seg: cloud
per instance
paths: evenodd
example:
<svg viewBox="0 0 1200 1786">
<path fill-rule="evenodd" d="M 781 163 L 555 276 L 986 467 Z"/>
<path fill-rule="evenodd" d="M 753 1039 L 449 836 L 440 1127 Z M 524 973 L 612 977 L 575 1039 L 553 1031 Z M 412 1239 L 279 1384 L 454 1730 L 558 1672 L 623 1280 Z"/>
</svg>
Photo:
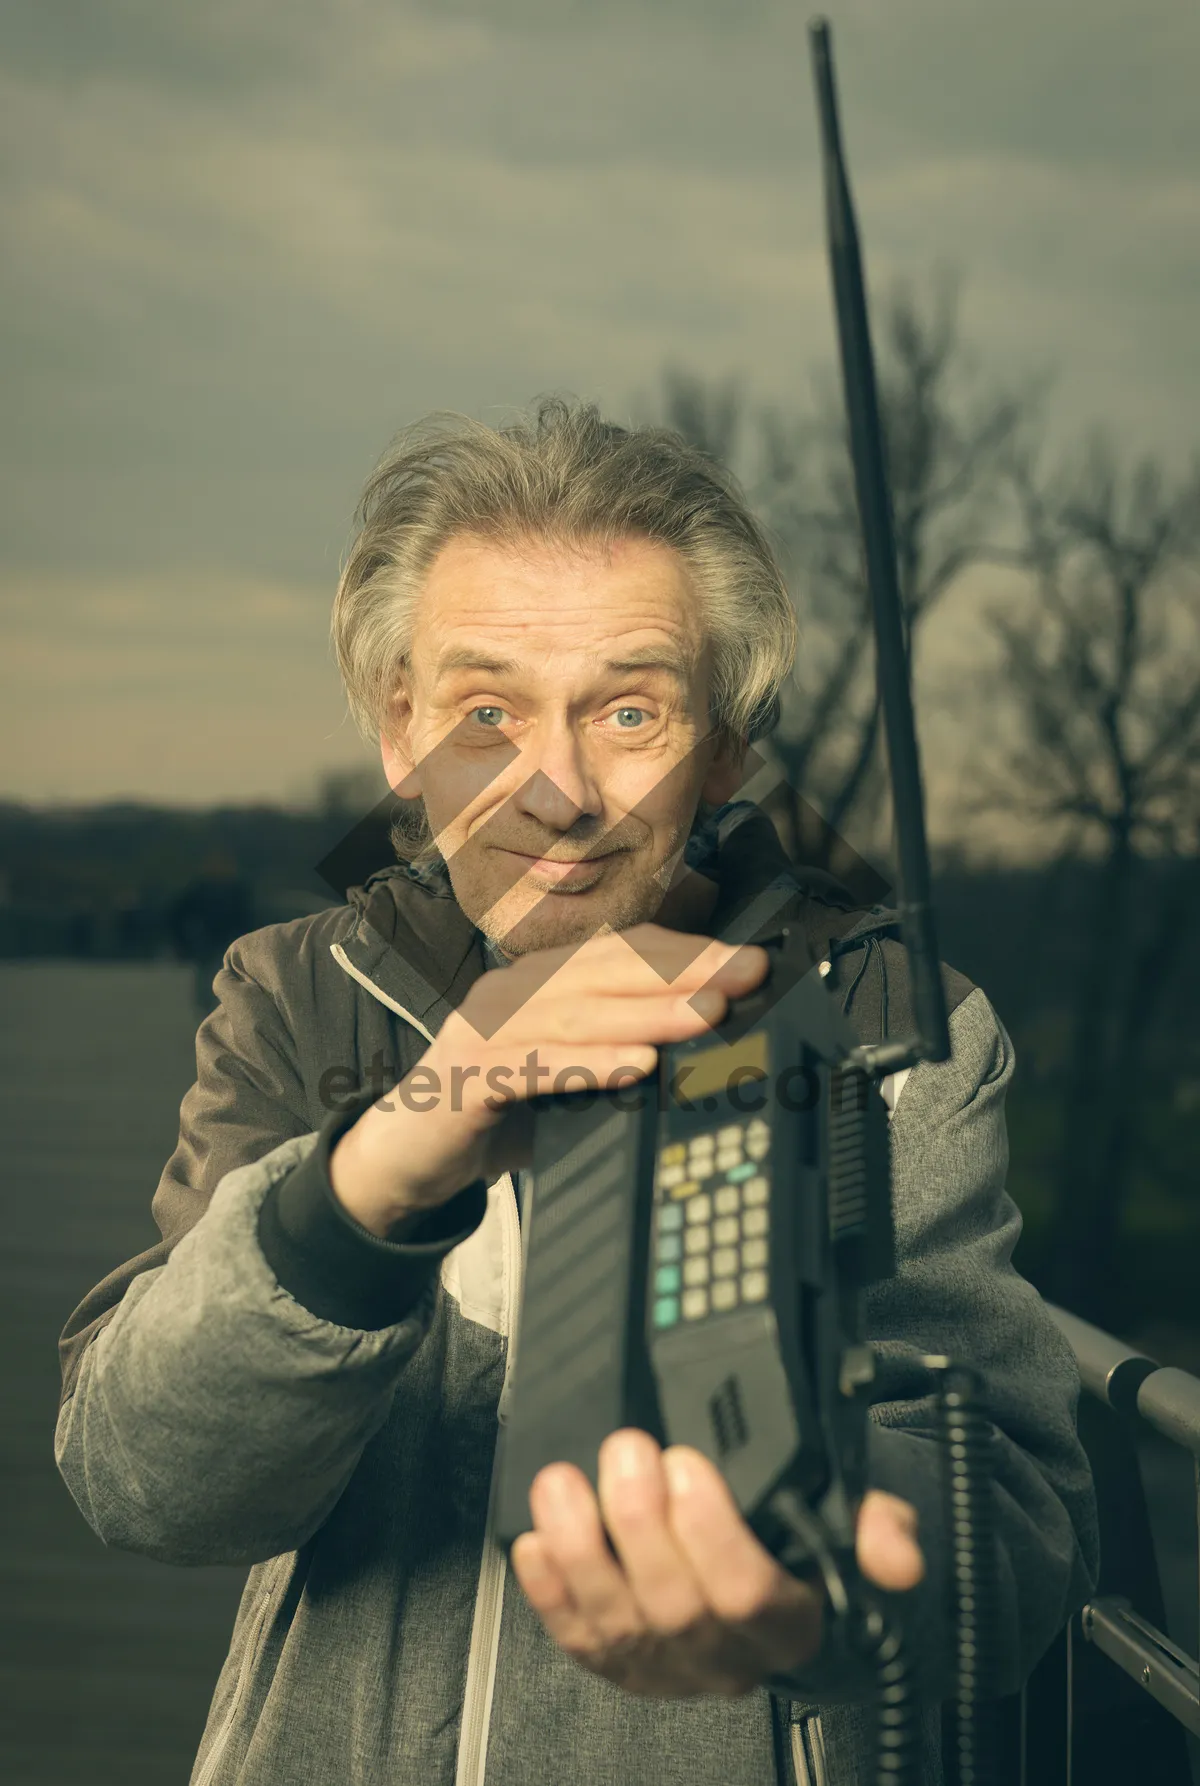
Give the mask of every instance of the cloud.
<svg viewBox="0 0 1200 1786">
<path fill-rule="evenodd" d="M 326 768 L 370 762 L 371 754 L 351 726 L 327 643 L 329 598 L 319 591 L 217 571 L 181 570 L 152 577 L 6 576 L 0 584 L 6 647 L 0 662 L 0 759 L 8 767 L 4 795 L 51 800 L 126 796 L 189 803 L 303 798 Z"/>
<path fill-rule="evenodd" d="M 742 376 L 754 394 L 797 405 L 833 347 L 804 16 L 776 0 L 442 1 L 423 10 L 386 0 L 214 0 L 201 10 L 142 0 L 93 0 L 66 34 L 35 0 L 6 8 L 0 100 L 0 370 L 8 397 L 0 424 L 0 595 L 46 577 L 110 592 L 118 581 L 158 590 L 164 633 L 193 641 L 171 672 L 177 700 L 190 701 L 204 650 L 174 571 L 203 578 L 214 563 L 230 587 L 330 589 L 360 483 L 391 433 L 425 410 L 444 406 L 492 417 L 546 389 L 576 390 L 625 415 L 667 361 Z M 1196 391 L 1187 379 L 1200 248 L 1195 68 L 1200 57 L 1200 11 L 1151 0 L 1131 19 L 1125 4 L 970 0 L 838 0 L 832 6 L 846 132 L 873 281 L 950 261 L 965 270 L 965 328 L 999 376 L 1047 366 L 1056 372 L 1052 425 L 1062 439 L 1093 417 L 1109 417 L 1131 442 L 1179 453 L 1195 439 Z M 127 623 L 116 609 L 76 613 L 98 653 L 90 701 L 113 675 L 112 774 L 128 778 L 133 758 L 118 752 L 120 646 Z M 240 700 L 244 683 L 219 657 L 202 659 L 209 686 Z M 307 676 L 325 674 L 316 633 Z"/>
</svg>

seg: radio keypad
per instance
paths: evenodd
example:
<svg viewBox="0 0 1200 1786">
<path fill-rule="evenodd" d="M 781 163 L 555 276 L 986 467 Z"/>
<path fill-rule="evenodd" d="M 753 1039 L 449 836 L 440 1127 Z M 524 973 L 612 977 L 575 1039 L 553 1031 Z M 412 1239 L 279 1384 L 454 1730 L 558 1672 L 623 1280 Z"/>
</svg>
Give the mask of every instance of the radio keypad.
<svg viewBox="0 0 1200 1786">
<path fill-rule="evenodd" d="M 652 1314 L 653 1327 L 662 1330 L 765 1300 L 769 1292 L 769 1185 L 766 1163 L 770 1148 L 770 1127 L 759 1117 L 664 1146 L 658 1154 L 654 1208 L 655 1290 Z"/>
</svg>

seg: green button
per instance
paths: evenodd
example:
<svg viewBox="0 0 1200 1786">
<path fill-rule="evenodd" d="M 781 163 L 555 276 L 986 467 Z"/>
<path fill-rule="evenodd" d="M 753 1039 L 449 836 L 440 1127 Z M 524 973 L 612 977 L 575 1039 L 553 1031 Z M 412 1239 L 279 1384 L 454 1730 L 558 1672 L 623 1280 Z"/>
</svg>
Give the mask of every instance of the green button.
<svg viewBox="0 0 1200 1786">
<path fill-rule="evenodd" d="M 745 1162 L 727 1170 L 725 1176 L 728 1182 L 739 1182 L 756 1174 L 759 1170 L 758 1164 L 754 1162 Z"/>
<path fill-rule="evenodd" d="M 669 1264 L 679 1260 L 682 1252 L 682 1241 L 680 1235 L 666 1235 L 659 1238 L 657 1245 L 657 1260 L 663 1264 Z"/>
<path fill-rule="evenodd" d="M 683 1225 L 683 1208 L 681 1204 L 669 1204 L 661 1207 L 658 1214 L 657 1226 L 660 1234 L 677 1231 Z"/>
<path fill-rule="evenodd" d="M 654 1306 L 654 1323 L 656 1327 L 663 1328 L 669 1327 L 677 1322 L 679 1317 L 679 1302 L 677 1297 L 667 1297 L 657 1300 Z"/>
<path fill-rule="evenodd" d="M 670 1265 L 658 1268 L 655 1275 L 655 1289 L 657 1294 L 667 1294 L 679 1291 L 681 1282 L 680 1269 L 678 1265 Z"/>
</svg>

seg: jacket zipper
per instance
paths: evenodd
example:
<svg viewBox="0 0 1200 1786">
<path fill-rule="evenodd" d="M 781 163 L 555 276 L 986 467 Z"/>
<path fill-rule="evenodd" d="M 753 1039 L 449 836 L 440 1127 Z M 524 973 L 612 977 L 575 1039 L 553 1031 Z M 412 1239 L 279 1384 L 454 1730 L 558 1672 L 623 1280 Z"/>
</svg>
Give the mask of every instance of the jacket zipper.
<svg viewBox="0 0 1200 1786">
<path fill-rule="evenodd" d="M 508 1557 L 493 1536 L 501 1449 L 497 1446 L 493 1463 L 481 1566 L 477 1591 L 461 1718 L 455 1786 L 484 1786 L 491 1713 L 498 1657 Z M 520 1231 L 512 1176 L 505 1174 L 505 1194 L 501 1203 L 505 1289 L 505 1312 L 508 1342 L 498 1418 L 502 1424 L 506 1416 L 508 1391 L 513 1367 L 517 1301 L 521 1277 Z"/>
<path fill-rule="evenodd" d="M 256 1604 L 234 1690 L 228 1710 L 214 1739 L 202 1769 L 191 1786 L 210 1786 L 229 1739 L 257 1656 L 263 1629 L 272 1598 L 273 1577 L 263 1589 Z"/>
<path fill-rule="evenodd" d="M 791 1725 L 792 1758 L 798 1786 L 828 1786 L 828 1782 L 823 1729 L 819 1715 L 809 1714 Z"/>
<path fill-rule="evenodd" d="M 493 1536 L 499 1460 L 498 1446 L 491 1478 L 480 1571 L 477 1586 L 460 1727 L 455 1786 L 484 1786 L 491 1709 L 498 1655 L 507 1558 Z M 521 1236 L 512 1176 L 504 1175 L 505 1192 L 500 1203 L 504 1284 L 503 1322 L 509 1341 L 497 1420 L 504 1422 L 513 1361 L 517 1304 L 521 1281 Z M 384 1005 L 409 1023 L 431 1043 L 435 1039 L 427 1027 L 389 996 L 349 960 L 340 944 L 331 944 L 331 953 L 345 972 Z M 206 1780 L 196 1782 L 194 1786 L 209 1786 Z"/>
</svg>

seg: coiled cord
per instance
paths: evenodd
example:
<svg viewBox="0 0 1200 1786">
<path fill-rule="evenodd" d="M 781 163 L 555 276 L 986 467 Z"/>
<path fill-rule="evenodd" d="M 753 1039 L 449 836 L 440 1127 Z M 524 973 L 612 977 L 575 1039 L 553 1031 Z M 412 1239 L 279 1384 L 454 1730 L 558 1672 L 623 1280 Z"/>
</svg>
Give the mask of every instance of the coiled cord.
<svg viewBox="0 0 1200 1786">
<path fill-rule="evenodd" d="M 866 1599 L 855 1609 L 861 1614 L 854 1644 L 862 1658 L 873 1666 L 875 1672 L 877 1717 L 875 1775 L 876 1786 L 919 1786 L 919 1711 L 910 1667 L 899 1627 Z"/>
<path fill-rule="evenodd" d="M 948 1360 L 928 1358 L 922 1361 L 937 1376 L 939 1417 L 946 1464 L 947 1504 L 955 1621 L 956 1694 L 953 1703 L 951 1752 L 944 1757 L 946 1786 L 994 1786 L 996 1758 L 995 1700 L 988 1697 L 994 1676 L 995 1646 L 999 1615 L 995 1562 L 995 1526 L 992 1487 L 991 1428 L 982 1407 L 982 1381 L 974 1369 Z"/>
</svg>

